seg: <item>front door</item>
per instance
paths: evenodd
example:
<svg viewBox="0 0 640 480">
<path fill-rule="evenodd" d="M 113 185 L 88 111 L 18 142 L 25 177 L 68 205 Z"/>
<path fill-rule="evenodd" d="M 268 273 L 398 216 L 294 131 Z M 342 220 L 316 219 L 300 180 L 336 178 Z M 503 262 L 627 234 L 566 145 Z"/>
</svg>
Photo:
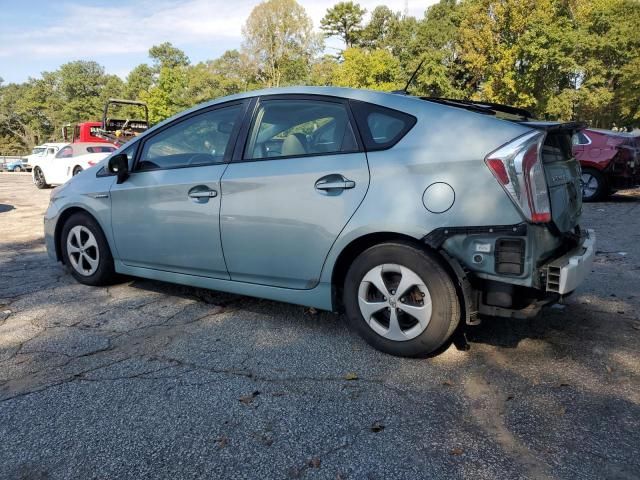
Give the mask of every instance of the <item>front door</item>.
<svg viewBox="0 0 640 480">
<path fill-rule="evenodd" d="M 231 163 L 222 178 L 221 233 L 226 262 L 232 280 L 298 289 L 309 289 L 317 285 L 324 262 L 333 243 L 363 199 L 368 187 L 369 173 L 365 154 L 357 141 L 347 104 L 338 100 L 298 97 L 280 98 L 276 96 L 261 99 L 255 113 L 242 156 Z"/>
<path fill-rule="evenodd" d="M 127 265 L 216 278 L 228 278 L 220 241 L 219 220 L 220 198 L 220 178 L 227 164 L 243 110 L 243 104 L 237 103 L 206 110 L 177 120 L 142 141 L 129 178 L 121 184 L 114 184 L 111 190 L 112 204 L 112 226 L 119 259 Z"/>
</svg>

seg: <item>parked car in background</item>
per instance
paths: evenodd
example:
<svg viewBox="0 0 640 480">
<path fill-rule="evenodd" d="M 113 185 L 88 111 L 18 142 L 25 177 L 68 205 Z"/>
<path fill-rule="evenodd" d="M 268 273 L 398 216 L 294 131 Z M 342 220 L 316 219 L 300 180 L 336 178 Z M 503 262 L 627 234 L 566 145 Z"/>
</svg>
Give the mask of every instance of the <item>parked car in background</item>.
<svg viewBox="0 0 640 480">
<path fill-rule="evenodd" d="M 22 158 L 14 159 L 5 161 L 4 165 L 2 166 L 2 170 L 10 172 L 17 172 L 15 173 L 22 172 L 31 171 L 32 167 L 28 164 L 26 159 Z"/>
<path fill-rule="evenodd" d="M 585 129 L 575 135 L 573 141 L 573 150 L 582 167 L 582 190 L 583 200 L 588 202 L 601 200 L 618 190 L 638 187 L 640 183 L 640 136 L 627 133 L 596 129 Z"/>
<path fill-rule="evenodd" d="M 340 88 L 294 87 L 253 92 L 222 98 L 194 108 L 140 134 L 99 165 L 54 190 L 45 217 L 45 240 L 49 256 L 65 263 L 76 280 L 89 285 L 106 285 L 119 273 L 295 303 L 333 311 L 345 310 L 353 327 L 374 347 L 393 355 L 422 356 L 439 350 L 447 343 L 461 323 L 477 324 L 479 315 L 527 318 L 575 289 L 590 271 L 596 245 L 593 231 L 581 228 L 580 166 L 571 152 L 571 137 L 582 125 L 571 123 L 502 120 L 495 117 L 497 111 L 517 111 L 512 107 Z"/>
<path fill-rule="evenodd" d="M 117 149 L 114 145 L 101 142 L 86 142 L 78 143 L 48 144 L 45 154 L 39 157 L 34 160 L 32 173 L 34 183 L 38 189 L 48 188 L 51 185 L 59 185 L 65 183 L 69 178 L 92 165 L 88 162 L 97 162 L 106 156 Z M 85 158 L 86 154 L 97 154 L 95 157 Z M 97 155 L 100 155 L 99 160 Z"/>
</svg>

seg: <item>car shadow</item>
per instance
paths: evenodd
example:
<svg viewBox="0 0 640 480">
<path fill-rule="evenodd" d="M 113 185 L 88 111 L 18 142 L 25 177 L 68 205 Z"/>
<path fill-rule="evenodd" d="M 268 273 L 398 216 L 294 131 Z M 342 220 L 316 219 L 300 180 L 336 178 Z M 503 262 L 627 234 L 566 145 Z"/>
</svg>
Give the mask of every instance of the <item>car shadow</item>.
<svg viewBox="0 0 640 480">
<path fill-rule="evenodd" d="M 6 204 L 0 204 L 0 213 L 4 213 L 15 209 L 16 208 L 12 205 Z"/>
</svg>

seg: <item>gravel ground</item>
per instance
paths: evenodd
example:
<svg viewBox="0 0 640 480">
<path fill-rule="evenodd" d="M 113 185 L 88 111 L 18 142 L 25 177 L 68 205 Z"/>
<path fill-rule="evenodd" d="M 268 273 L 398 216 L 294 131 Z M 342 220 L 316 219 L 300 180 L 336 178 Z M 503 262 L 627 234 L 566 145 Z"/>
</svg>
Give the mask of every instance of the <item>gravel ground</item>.
<svg viewBox="0 0 640 480">
<path fill-rule="evenodd" d="M 618 194 L 609 202 L 586 206 L 583 224 L 597 230 L 599 250 L 591 277 L 564 305 L 546 310 L 536 319 L 528 321 L 490 320 L 469 332 L 470 349 L 464 352 L 452 347 L 433 359 L 413 360 L 390 357 L 373 350 L 348 329 L 344 317 L 328 313 L 311 314 L 302 307 L 136 279 L 110 288 L 92 288 L 77 284 L 63 268 L 46 257 L 42 235 L 42 219 L 50 191 L 37 191 L 27 175 L 0 174 L 0 479 L 125 478 L 315 478 L 338 479 L 494 478 L 640 479 L 640 193 Z"/>
</svg>

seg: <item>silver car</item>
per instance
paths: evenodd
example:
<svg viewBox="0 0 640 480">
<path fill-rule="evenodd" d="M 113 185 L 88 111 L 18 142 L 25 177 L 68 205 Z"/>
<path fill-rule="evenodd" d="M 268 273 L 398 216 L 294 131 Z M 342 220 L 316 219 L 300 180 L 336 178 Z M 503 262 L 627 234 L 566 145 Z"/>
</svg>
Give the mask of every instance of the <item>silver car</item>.
<svg viewBox="0 0 640 480">
<path fill-rule="evenodd" d="M 581 227 L 580 167 L 571 154 L 571 136 L 581 125 L 531 121 L 520 110 L 505 106 L 338 88 L 299 87 L 259 91 L 222 98 L 194 108 L 161 123 L 53 191 L 45 219 L 46 246 L 51 257 L 64 263 L 77 280 L 88 285 L 106 285 L 122 274 L 271 299 L 335 311 L 345 311 L 354 328 L 374 347 L 397 356 L 424 356 L 442 350 L 463 325 L 477 323 L 482 316 L 526 317 L 574 290 L 589 271 L 594 254 L 594 233 Z"/>
</svg>

